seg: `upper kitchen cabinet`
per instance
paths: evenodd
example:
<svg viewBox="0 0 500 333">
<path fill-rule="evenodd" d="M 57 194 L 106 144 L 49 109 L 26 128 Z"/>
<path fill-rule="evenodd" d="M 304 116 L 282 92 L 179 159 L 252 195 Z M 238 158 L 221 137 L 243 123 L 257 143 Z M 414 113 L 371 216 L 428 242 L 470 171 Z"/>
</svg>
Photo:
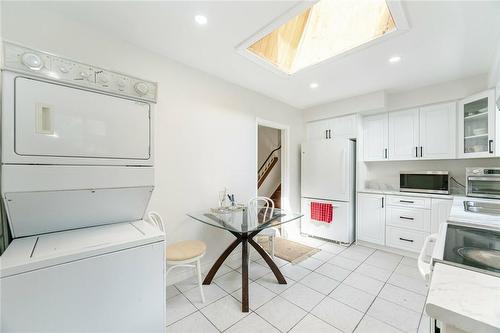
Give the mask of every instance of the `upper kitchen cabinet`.
<svg viewBox="0 0 500 333">
<path fill-rule="evenodd" d="M 310 122 L 306 124 L 307 139 L 312 140 L 331 139 L 335 137 L 353 138 L 357 137 L 357 115 L 351 115 L 339 117 L 323 120 Z"/>
<path fill-rule="evenodd" d="M 370 116 L 363 117 L 363 157 L 364 161 L 380 161 L 388 159 L 388 114 L 384 113 Z"/>
<path fill-rule="evenodd" d="M 307 123 L 306 126 L 307 141 L 313 140 L 315 140 L 328 139 L 329 129 L 329 125 L 327 120 L 322 120 L 320 121 L 316 121 Z"/>
<path fill-rule="evenodd" d="M 396 112 L 390 112 L 388 117 L 389 121 L 389 138 L 388 142 L 389 152 L 389 158 L 392 160 L 408 160 L 417 159 L 420 157 L 419 134 L 419 109 L 410 109 Z"/>
<path fill-rule="evenodd" d="M 495 115 L 496 111 L 495 98 L 495 90 L 487 90 L 464 99 L 459 102 L 458 141 L 459 150 L 458 155 L 461 158 L 489 157 L 495 156 Z"/>
<path fill-rule="evenodd" d="M 331 131 L 331 137 L 335 137 L 356 138 L 357 136 L 357 115 L 351 115 L 347 116 L 340 117 L 329 119 L 329 123 Z"/>
<path fill-rule="evenodd" d="M 447 103 L 421 107 L 419 111 L 419 125 L 420 129 L 419 142 L 419 157 L 423 159 L 451 159 L 456 157 L 456 102 Z"/>
</svg>

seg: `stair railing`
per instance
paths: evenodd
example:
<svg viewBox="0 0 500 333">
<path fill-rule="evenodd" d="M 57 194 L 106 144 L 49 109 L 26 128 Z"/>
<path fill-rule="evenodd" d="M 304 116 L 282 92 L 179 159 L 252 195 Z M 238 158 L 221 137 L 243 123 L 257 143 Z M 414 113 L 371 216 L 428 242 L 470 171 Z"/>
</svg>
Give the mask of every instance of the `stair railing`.
<svg viewBox="0 0 500 333">
<path fill-rule="evenodd" d="M 270 153 L 267 157 L 262 165 L 258 170 L 258 184 L 259 188 L 262 183 L 263 183 L 267 176 L 275 165 L 276 165 L 279 158 L 279 156 L 278 152 L 281 148 L 281 144 L 280 146 L 276 148 L 272 151 Z"/>
</svg>

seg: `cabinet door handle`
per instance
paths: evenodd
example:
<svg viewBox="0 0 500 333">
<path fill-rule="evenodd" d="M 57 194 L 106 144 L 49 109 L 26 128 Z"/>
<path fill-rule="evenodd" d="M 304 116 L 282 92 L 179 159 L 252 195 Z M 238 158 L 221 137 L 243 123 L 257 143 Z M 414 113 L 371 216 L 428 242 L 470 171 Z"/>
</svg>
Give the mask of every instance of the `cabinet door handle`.
<svg viewBox="0 0 500 333">
<path fill-rule="evenodd" d="M 384 158 L 387 159 L 388 157 L 388 150 L 386 147 L 384 150 Z"/>
<path fill-rule="evenodd" d="M 492 154 L 493 152 L 493 140 L 489 140 L 488 144 L 489 152 L 490 153 Z"/>
<path fill-rule="evenodd" d="M 423 148 L 424 147 L 420 146 L 420 157 L 423 157 Z"/>
<path fill-rule="evenodd" d="M 331 130 L 328 130 L 328 138 L 331 139 Z"/>
<path fill-rule="evenodd" d="M 415 201 L 401 200 L 400 199 L 400 203 L 409 203 L 413 204 L 414 202 Z"/>
<path fill-rule="evenodd" d="M 415 157 L 418 157 L 418 146 L 416 146 L 415 149 Z"/>
<path fill-rule="evenodd" d="M 381 204 L 382 202 L 381 208 L 384 208 L 384 197 L 381 198 Z"/>
<path fill-rule="evenodd" d="M 400 237 L 399 239 L 403 241 L 409 242 L 413 243 L 414 241 L 410 239 L 402 238 Z"/>
<path fill-rule="evenodd" d="M 414 220 L 414 218 L 402 216 L 400 216 L 400 219 L 410 220 Z"/>
</svg>

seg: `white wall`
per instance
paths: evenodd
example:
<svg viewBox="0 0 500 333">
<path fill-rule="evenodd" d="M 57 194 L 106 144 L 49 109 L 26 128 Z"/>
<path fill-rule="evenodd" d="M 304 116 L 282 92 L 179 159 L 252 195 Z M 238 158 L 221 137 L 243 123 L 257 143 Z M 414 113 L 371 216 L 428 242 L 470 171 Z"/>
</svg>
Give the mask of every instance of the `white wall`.
<svg viewBox="0 0 500 333">
<path fill-rule="evenodd" d="M 191 238 L 204 240 L 208 246 L 208 252 L 204 260 L 205 265 L 212 262 L 234 238 L 227 232 L 198 223 L 186 217 L 186 213 L 206 210 L 217 204 L 219 190 L 228 187 L 238 200 L 244 202 L 256 194 L 256 117 L 288 125 L 290 129 L 290 196 L 287 200 L 292 210 L 300 211 L 299 185 L 300 142 L 302 138 L 302 116 L 299 111 L 289 106 L 152 53 L 108 36 L 106 31 L 95 31 L 92 27 L 79 25 L 51 12 L 36 12 L 28 3 L 16 2 L 1 2 L 4 7 L 2 17 L 4 38 L 24 45 L 158 82 L 159 94 L 156 115 L 155 139 L 156 147 L 156 186 L 150 207 L 167 219 L 167 242 Z"/>
<path fill-rule="evenodd" d="M 390 111 L 424 105 L 455 100 L 458 100 L 481 91 L 488 89 L 488 76 L 485 72 L 485 74 L 478 75 L 458 80 L 446 82 L 439 84 L 428 86 L 402 93 L 389 94 L 387 100 L 386 110 Z"/>
<path fill-rule="evenodd" d="M 321 105 L 306 109 L 303 112 L 304 120 L 307 122 L 350 114 L 359 113 L 370 113 L 383 111 L 385 109 L 387 102 L 387 94 L 383 91 L 376 92 L 344 99 Z"/>
<path fill-rule="evenodd" d="M 460 99 L 464 97 L 486 89 L 488 88 L 488 74 L 483 74 L 466 78 L 423 87 L 405 92 L 377 92 L 354 97 L 332 102 L 303 110 L 304 121 L 310 121 L 335 117 L 343 115 L 359 113 L 364 114 L 395 110 L 428 104 Z"/>
</svg>

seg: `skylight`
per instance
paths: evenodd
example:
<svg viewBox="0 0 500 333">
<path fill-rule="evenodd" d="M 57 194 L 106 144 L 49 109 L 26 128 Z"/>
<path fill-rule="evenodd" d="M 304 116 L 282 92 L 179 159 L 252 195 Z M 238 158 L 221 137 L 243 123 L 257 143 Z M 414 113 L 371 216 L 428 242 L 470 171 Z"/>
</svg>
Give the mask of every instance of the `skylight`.
<svg viewBox="0 0 500 333">
<path fill-rule="evenodd" d="M 316 4 L 290 20 L 248 47 L 249 51 L 269 62 L 276 67 L 285 72 L 291 74 L 327 59 L 343 53 L 396 30 L 395 22 L 385 0 L 320 0 Z"/>
</svg>

